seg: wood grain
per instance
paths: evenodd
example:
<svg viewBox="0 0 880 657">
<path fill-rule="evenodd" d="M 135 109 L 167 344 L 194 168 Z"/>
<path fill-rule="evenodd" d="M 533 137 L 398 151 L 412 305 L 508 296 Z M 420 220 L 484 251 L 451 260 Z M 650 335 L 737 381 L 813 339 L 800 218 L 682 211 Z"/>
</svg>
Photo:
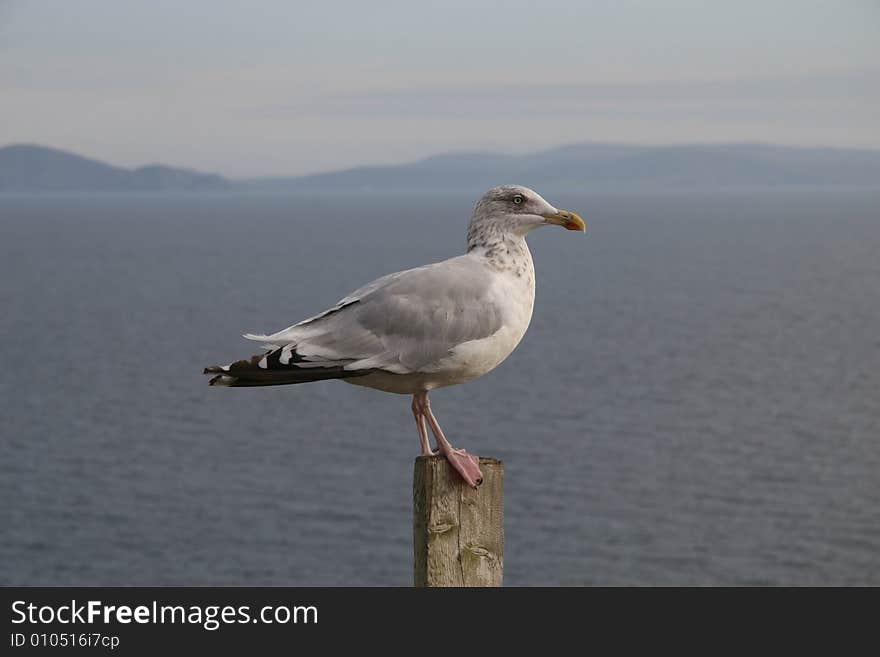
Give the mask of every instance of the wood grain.
<svg viewBox="0 0 880 657">
<path fill-rule="evenodd" d="M 469 586 L 502 586 L 504 541 L 503 524 L 503 463 L 498 459 L 481 457 L 480 466 L 483 476 L 483 484 L 476 490 L 466 485 L 442 456 L 420 456 L 415 460 L 413 489 L 414 507 L 414 584 L 418 587 Z"/>
</svg>

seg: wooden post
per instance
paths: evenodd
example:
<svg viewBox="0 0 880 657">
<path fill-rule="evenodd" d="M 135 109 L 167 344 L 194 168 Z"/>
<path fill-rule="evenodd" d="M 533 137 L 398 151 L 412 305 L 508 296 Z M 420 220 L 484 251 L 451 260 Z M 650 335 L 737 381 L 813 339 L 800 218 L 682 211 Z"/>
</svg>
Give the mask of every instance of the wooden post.
<svg viewBox="0 0 880 657">
<path fill-rule="evenodd" d="M 503 526 L 503 463 L 498 459 L 481 457 L 479 461 L 484 483 L 476 490 L 466 485 L 442 456 L 420 456 L 415 459 L 413 488 L 414 508 L 414 586 L 419 587 L 470 586 L 502 586 L 504 541 Z"/>
</svg>

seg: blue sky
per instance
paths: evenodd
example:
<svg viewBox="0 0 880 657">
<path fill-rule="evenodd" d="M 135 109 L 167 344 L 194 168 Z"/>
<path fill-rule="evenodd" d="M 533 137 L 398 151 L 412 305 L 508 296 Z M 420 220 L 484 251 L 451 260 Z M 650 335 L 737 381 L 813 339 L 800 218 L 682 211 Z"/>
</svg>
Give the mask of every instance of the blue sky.
<svg viewBox="0 0 880 657">
<path fill-rule="evenodd" d="M 692 2 L 681 1 L 487 2 L 344 2 L 221 1 L 0 0 L 0 143 L 35 142 L 65 148 L 128 167 L 158 161 L 239 176 L 304 173 L 361 164 L 401 162 L 440 152 L 462 150 L 530 151 L 565 143 L 595 141 L 652 143 L 746 141 L 880 148 L 880 4 L 877 0 Z"/>
</svg>

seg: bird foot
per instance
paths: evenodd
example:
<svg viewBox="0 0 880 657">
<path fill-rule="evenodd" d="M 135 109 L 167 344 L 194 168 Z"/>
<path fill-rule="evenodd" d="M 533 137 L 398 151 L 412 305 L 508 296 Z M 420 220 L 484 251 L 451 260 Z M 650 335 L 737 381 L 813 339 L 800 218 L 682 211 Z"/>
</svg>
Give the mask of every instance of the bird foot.
<svg viewBox="0 0 880 657">
<path fill-rule="evenodd" d="M 440 451 L 446 458 L 450 464 L 459 474 L 468 485 L 476 489 L 484 481 L 479 466 L 479 460 L 476 456 L 469 454 L 463 449 L 458 449 L 450 447 L 444 449 L 441 445 Z"/>
</svg>

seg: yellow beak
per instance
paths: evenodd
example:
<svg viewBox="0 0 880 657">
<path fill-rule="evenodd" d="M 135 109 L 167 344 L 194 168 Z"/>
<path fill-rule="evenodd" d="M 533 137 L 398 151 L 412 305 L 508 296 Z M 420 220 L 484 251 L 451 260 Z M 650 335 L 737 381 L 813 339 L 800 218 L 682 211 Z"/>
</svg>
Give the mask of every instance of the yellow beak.
<svg viewBox="0 0 880 657">
<path fill-rule="evenodd" d="M 569 230 L 576 230 L 586 233 L 585 221 L 576 213 L 564 210 L 561 210 L 554 214 L 547 214 L 541 215 L 550 223 L 560 225 Z"/>
</svg>

